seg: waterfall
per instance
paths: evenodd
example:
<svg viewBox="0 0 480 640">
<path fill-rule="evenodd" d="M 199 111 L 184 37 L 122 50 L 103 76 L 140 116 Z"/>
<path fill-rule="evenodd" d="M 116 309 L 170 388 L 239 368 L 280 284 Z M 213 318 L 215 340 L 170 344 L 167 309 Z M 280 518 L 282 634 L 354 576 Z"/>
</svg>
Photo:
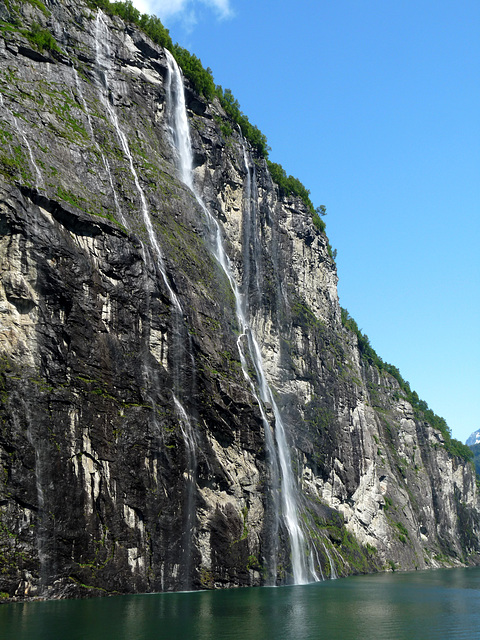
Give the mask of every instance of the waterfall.
<svg viewBox="0 0 480 640">
<path fill-rule="evenodd" d="M 177 153 L 181 179 L 195 194 L 193 183 L 193 160 L 190 134 L 185 102 L 183 80 L 177 64 L 170 51 L 165 50 L 167 61 L 168 71 L 166 83 L 166 94 L 168 121 L 172 144 Z"/>
<path fill-rule="evenodd" d="M 0 106 L 5 109 L 14 127 L 17 131 L 23 140 L 27 148 L 30 160 L 36 174 L 35 186 L 38 190 L 39 187 L 43 188 L 45 187 L 43 177 L 41 172 L 34 158 L 32 150 L 29 142 L 27 137 L 19 123 L 18 120 L 10 109 L 7 108 L 4 103 L 2 94 L 0 94 Z"/>
<path fill-rule="evenodd" d="M 182 532 L 182 547 L 183 563 L 182 561 L 180 580 L 182 589 L 187 591 L 191 586 L 190 577 L 192 566 L 192 546 L 196 522 L 195 495 L 196 486 L 197 454 L 197 444 L 195 434 L 192 423 L 184 408 L 174 394 L 174 402 L 180 421 L 180 427 L 184 441 L 187 458 L 187 471 L 185 475 L 186 489 L 186 496 Z"/>
<path fill-rule="evenodd" d="M 243 212 L 242 229 L 243 267 L 242 290 L 245 297 L 245 304 L 250 305 L 250 300 L 253 295 L 260 296 L 261 289 L 259 273 L 259 258 L 261 254 L 258 244 L 257 229 L 257 208 L 256 175 L 255 165 L 250 166 L 247 159 L 247 155 L 245 145 L 243 151 L 244 162 L 246 171 L 245 192 Z"/>
<path fill-rule="evenodd" d="M 95 137 L 92 121 L 86 101 L 84 97 L 79 78 L 78 73 L 75 67 L 73 67 L 73 72 L 78 93 L 86 114 L 88 125 L 89 125 L 90 135 L 97 151 L 102 158 L 102 160 L 111 188 L 118 217 L 121 223 L 127 228 L 127 222 L 121 210 L 110 167 L 107 159 Z"/>
<path fill-rule="evenodd" d="M 48 458 L 47 444 L 35 428 L 36 424 L 31 415 L 28 403 L 22 398 L 19 403 L 23 410 L 27 426 L 26 433 L 27 440 L 34 451 L 34 464 L 35 484 L 37 496 L 37 508 L 36 517 L 37 521 L 36 530 L 36 542 L 39 564 L 39 583 L 40 595 L 42 595 L 47 586 L 51 572 L 51 558 L 48 549 L 49 543 L 53 542 L 51 539 L 51 531 L 49 531 L 49 514 L 46 508 L 45 492 L 44 489 L 48 484 L 48 468 L 46 468 L 46 462 Z M 15 423 L 18 419 L 14 413 L 14 417 Z"/>
<path fill-rule="evenodd" d="M 154 251 L 156 262 L 169 295 L 172 306 L 173 321 L 172 352 L 173 386 L 172 397 L 184 443 L 187 471 L 186 495 L 184 507 L 184 520 L 185 528 L 182 540 L 180 588 L 187 589 L 191 587 L 190 577 L 192 544 L 196 520 L 195 497 L 197 470 L 197 446 L 193 422 L 180 398 L 188 398 L 191 403 L 195 388 L 195 365 L 191 347 L 191 340 L 184 318 L 184 313 L 180 302 L 168 280 L 164 257 L 153 227 L 145 194 L 140 184 L 139 177 L 134 165 L 127 138 L 120 125 L 117 113 L 112 101 L 109 77 L 111 73 L 112 56 L 109 43 L 109 31 L 100 8 L 96 15 L 95 32 L 96 62 L 100 99 L 115 130 L 126 159 L 140 200 L 142 217 L 148 235 L 150 246 Z M 188 369 L 191 373 L 189 381 L 187 373 Z"/>
<path fill-rule="evenodd" d="M 181 313 L 181 307 L 179 301 L 168 280 L 163 255 L 155 234 L 151 220 L 145 194 L 140 184 L 138 175 L 134 165 L 127 138 L 120 125 L 116 110 L 110 100 L 110 90 L 109 79 L 112 58 L 109 43 L 109 32 L 100 8 L 97 13 L 95 28 L 96 63 L 99 80 L 99 90 L 101 102 L 105 108 L 111 123 L 115 129 L 130 170 L 141 204 L 141 212 L 150 243 L 154 251 L 161 274 L 173 305 Z"/>
<path fill-rule="evenodd" d="M 330 579 L 334 580 L 338 578 L 337 571 L 336 573 L 335 565 L 330 553 L 327 548 L 325 544 L 323 542 L 323 546 L 326 554 L 329 561 L 330 567 Z"/>
<path fill-rule="evenodd" d="M 299 521 L 297 493 L 283 419 L 265 375 L 259 346 L 248 320 L 248 304 L 245 296 L 241 295 L 233 273 L 230 261 L 224 247 L 220 225 L 208 209 L 194 186 L 191 144 L 184 97 L 183 80 L 179 68 L 170 52 L 165 50 L 169 71 L 166 83 L 167 96 L 168 122 L 178 157 L 181 180 L 190 188 L 203 211 L 213 239 L 212 251 L 228 279 L 235 297 L 237 318 L 241 334 L 237 342 L 238 349 L 244 375 L 250 386 L 260 409 L 265 428 L 265 439 L 271 463 L 274 495 L 279 488 L 280 499 L 275 498 L 276 520 L 283 516 L 290 542 L 293 577 L 295 585 L 319 580 L 314 568 L 312 554 L 307 562 L 308 547 Z M 248 371 L 246 348 L 255 368 L 256 385 Z M 266 406 L 271 406 L 275 420 L 275 429 L 271 426 L 266 414 Z"/>
</svg>

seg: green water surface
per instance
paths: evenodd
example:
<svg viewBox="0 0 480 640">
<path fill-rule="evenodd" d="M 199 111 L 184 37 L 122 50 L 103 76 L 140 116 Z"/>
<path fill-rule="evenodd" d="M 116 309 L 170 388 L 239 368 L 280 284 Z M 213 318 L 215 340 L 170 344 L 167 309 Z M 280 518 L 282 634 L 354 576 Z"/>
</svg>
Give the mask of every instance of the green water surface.
<svg viewBox="0 0 480 640">
<path fill-rule="evenodd" d="M 480 639 L 480 568 L 360 576 L 303 586 L 109 597 L 101 599 L 17 603 L 0 606 L 0 640 L 268 640 L 309 640 L 313 639 L 370 640 L 436 640 Z"/>
</svg>

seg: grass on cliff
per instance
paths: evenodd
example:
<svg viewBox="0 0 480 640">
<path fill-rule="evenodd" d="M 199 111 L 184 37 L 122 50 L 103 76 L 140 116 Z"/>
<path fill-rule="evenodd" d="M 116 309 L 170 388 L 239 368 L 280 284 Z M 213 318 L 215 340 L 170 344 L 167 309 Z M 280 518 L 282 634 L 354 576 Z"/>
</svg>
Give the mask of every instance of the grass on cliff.
<svg viewBox="0 0 480 640">
<path fill-rule="evenodd" d="M 60 49 L 53 35 L 47 30 L 42 28 L 34 21 L 30 30 L 23 32 L 29 41 L 31 45 L 40 51 L 55 51 L 60 52 Z"/>
<path fill-rule="evenodd" d="M 358 346 L 362 359 L 369 364 L 376 367 L 379 371 L 383 371 L 391 375 L 396 379 L 405 395 L 406 400 L 412 405 L 415 415 L 418 420 L 424 420 L 441 433 L 444 439 L 446 450 L 452 455 L 463 459 L 466 461 L 472 461 L 474 456 L 472 450 L 461 442 L 451 436 L 451 431 L 444 418 L 437 415 L 430 409 L 425 401 L 420 399 L 417 393 L 410 388 L 409 382 L 404 380 L 398 368 L 383 361 L 377 354 L 371 345 L 368 336 L 362 333 L 355 320 L 351 317 L 346 309 L 342 308 L 341 311 L 342 322 L 343 326 L 356 335 L 358 342 Z"/>
<path fill-rule="evenodd" d="M 2 21 L 2 31 L 18 32 L 24 35 L 29 41 L 32 46 L 40 52 L 47 51 L 53 51 L 60 52 L 60 49 L 54 37 L 48 29 L 44 29 L 35 21 L 32 22 L 30 29 L 22 28 L 22 17 L 18 2 L 8 1 L 5 3 L 8 13 L 7 22 Z M 45 17 L 50 16 L 50 12 L 47 8 L 44 3 L 39 0 L 26 0 L 24 1 L 42 12 Z"/>
<path fill-rule="evenodd" d="M 323 233 L 325 229 L 325 223 L 314 208 L 310 198 L 310 192 L 296 177 L 288 176 L 281 165 L 268 161 L 269 149 L 267 138 L 256 125 L 253 125 L 242 111 L 239 103 L 230 89 L 223 89 L 220 85 L 216 85 L 210 68 L 204 69 L 200 59 L 178 44 L 174 44 L 168 30 L 162 24 L 159 18 L 153 15 L 141 14 L 139 10 L 134 7 L 131 0 L 111 2 L 107 0 L 87 0 L 87 4 L 93 9 L 99 8 L 109 14 L 118 16 L 125 21 L 136 25 L 157 44 L 170 50 L 184 74 L 197 92 L 211 102 L 217 98 L 228 117 L 240 126 L 242 133 L 259 155 L 267 160 L 268 166 L 272 179 L 278 184 L 281 193 L 288 195 L 292 194 L 300 197 L 311 214 L 314 225 Z M 228 130 L 224 126 L 223 133 Z M 233 128 L 227 127 L 230 132 Z"/>
</svg>

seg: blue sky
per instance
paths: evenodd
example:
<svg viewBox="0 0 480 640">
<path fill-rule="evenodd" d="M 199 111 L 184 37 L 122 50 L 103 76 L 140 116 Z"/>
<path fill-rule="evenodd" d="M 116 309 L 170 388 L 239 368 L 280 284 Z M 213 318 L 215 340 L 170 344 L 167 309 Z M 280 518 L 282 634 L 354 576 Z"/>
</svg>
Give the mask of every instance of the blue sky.
<svg viewBox="0 0 480 640">
<path fill-rule="evenodd" d="M 232 90 L 246 116 L 266 134 L 271 149 L 270 158 L 306 184 L 315 205 L 327 206 L 327 235 L 337 252 L 340 300 L 366 334 L 380 357 L 398 367 L 403 376 L 436 413 L 446 418 L 454 436 L 463 441 L 480 426 L 480 262 L 478 246 L 480 239 L 480 5 L 479 0 L 332 0 L 287 2 L 283 0 L 133 0 L 141 11 L 158 15 L 174 39 L 195 54 L 212 70 L 216 83 Z"/>
</svg>

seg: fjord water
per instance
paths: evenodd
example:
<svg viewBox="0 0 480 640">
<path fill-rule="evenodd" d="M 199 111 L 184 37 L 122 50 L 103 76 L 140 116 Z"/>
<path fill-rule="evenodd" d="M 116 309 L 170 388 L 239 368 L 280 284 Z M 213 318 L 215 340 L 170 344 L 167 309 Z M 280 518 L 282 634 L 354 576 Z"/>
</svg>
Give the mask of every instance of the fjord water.
<svg viewBox="0 0 480 640">
<path fill-rule="evenodd" d="M 88 600 L 54 601 L 12 604 L 0 607 L 0 637 L 4 640 L 187 640 L 341 640 L 471 640 L 480 638 L 480 568 L 360 576 L 299 586 L 127 596 Z"/>
</svg>

